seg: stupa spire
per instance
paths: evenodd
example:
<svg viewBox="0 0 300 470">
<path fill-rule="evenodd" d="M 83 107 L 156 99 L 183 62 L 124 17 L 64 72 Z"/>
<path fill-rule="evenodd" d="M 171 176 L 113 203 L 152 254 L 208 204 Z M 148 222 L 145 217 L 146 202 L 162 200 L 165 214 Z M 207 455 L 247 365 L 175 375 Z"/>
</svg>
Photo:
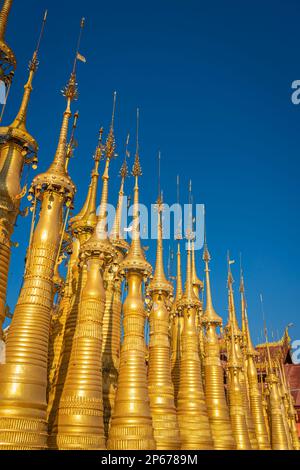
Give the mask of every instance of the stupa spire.
<svg viewBox="0 0 300 470">
<path fill-rule="evenodd" d="M 81 39 L 81 37 L 85 22 L 83 17 L 81 21 L 80 28 L 77 46 L 75 55 L 73 67 L 69 80 L 66 86 L 62 92 L 66 100 L 66 108 L 64 112 L 60 132 L 58 143 L 54 159 L 47 172 L 54 173 L 65 175 L 66 173 L 67 141 L 69 122 L 72 115 L 71 110 L 71 102 L 78 98 L 78 85 L 76 79 L 76 69 L 77 61 L 80 60 L 79 50 Z"/>
<path fill-rule="evenodd" d="M 157 240 L 156 261 L 154 274 L 149 287 L 150 291 L 163 291 L 166 295 L 172 292 L 173 288 L 170 282 L 166 279 L 163 260 L 163 231 L 162 224 L 163 204 L 160 186 L 160 160 L 161 156 L 159 151 L 158 158 L 159 163 L 158 178 L 158 187 L 157 210 L 158 221 L 157 224 Z"/>
<path fill-rule="evenodd" d="M 129 133 L 127 136 L 125 148 L 125 154 L 123 162 L 120 171 L 121 182 L 118 196 L 118 200 L 115 217 L 112 229 L 110 234 L 110 238 L 112 242 L 116 243 L 123 239 L 121 227 L 122 212 L 124 199 L 124 188 L 125 180 L 128 175 L 128 169 L 127 158 L 129 154 L 128 150 L 129 138 Z"/>
<path fill-rule="evenodd" d="M 204 246 L 203 259 L 205 263 L 205 269 L 206 307 L 201 320 L 205 331 L 204 344 L 204 352 L 203 365 L 205 377 L 205 394 L 208 413 L 211 429 L 214 444 L 214 448 L 222 450 L 227 449 L 235 449 L 235 444 L 229 415 L 229 411 L 225 395 L 223 370 L 220 358 L 220 346 L 216 328 L 222 325 L 222 320 L 215 311 L 213 304 L 211 290 L 209 265 L 210 259 L 205 232 L 204 237 Z"/>
<path fill-rule="evenodd" d="M 34 76 L 36 71 L 38 67 L 38 54 L 47 18 L 47 9 L 44 14 L 44 15 L 40 32 L 36 48 L 34 52 L 31 60 L 29 63 L 29 74 L 28 79 L 24 87 L 24 92 L 21 104 L 18 112 L 15 119 L 9 128 L 13 129 L 17 129 L 21 132 L 27 134 L 26 125 L 27 111 L 32 90 L 32 85 Z M 37 144 L 34 142 L 34 147 L 37 148 Z"/>
<path fill-rule="evenodd" d="M 103 129 L 101 126 L 99 133 L 98 144 L 95 152 L 93 157 L 94 163 L 94 167 L 91 174 L 91 178 L 86 198 L 84 203 L 79 213 L 70 220 L 70 224 L 73 232 L 83 231 L 81 230 L 91 231 L 95 228 L 97 220 L 96 211 L 96 206 L 97 192 L 99 176 L 99 165 L 102 153 L 102 141 Z"/>
<path fill-rule="evenodd" d="M 67 110 L 64 117 L 58 148 L 53 162 L 48 171 L 35 177 L 30 191 L 34 198 L 41 201 L 40 213 L 38 222 L 32 233 L 31 243 L 24 276 L 24 281 L 19 296 L 10 328 L 10 333 L 7 339 L 7 356 L 6 371 L 9 381 L 0 379 L 0 386 L 2 401 L 0 416 L 8 431 L 1 441 L 0 447 L 8 449 L 42 449 L 47 447 L 47 404 L 46 399 L 49 333 L 50 317 L 53 304 L 53 279 L 64 229 L 62 222 L 63 209 L 66 205 L 66 220 L 68 213 L 68 208 L 72 203 L 76 187 L 65 171 L 67 129 L 70 116 L 70 103 L 75 94 L 76 87 L 75 76 L 73 76 L 65 94 L 67 99 Z M 20 387 L 24 390 L 24 395 L 20 397 L 19 391 Z M 31 436 L 24 444 L 24 435 Z"/>
<path fill-rule="evenodd" d="M 132 169 L 131 173 L 134 178 L 135 183 L 134 186 L 133 218 L 132 225 L 132 238 L 130 247 L 128 253 L 124 259 L 122 263 L 122 268 L 127 269 L 135 269 L 133 268 L 141 269 L 145 269 L 145 273 L 149 273 L 153 270 L 150 265 L 145 258 L 144 252 L 141 245 L 140 234 L 139 205 L 139 178 L 142 174 L 142 170 L 140 162 L 139 145 L 139 108 L 137 108 L 136 140 L 136 147 L 134 163 Z"/>
<path fill-rule="evenodd" d="M 99 212 L 97 216 L 97 225 L 93 237 L 98 239 L 105 240 L 109 245 L 110 243 L 108 238 L 107 225 L 107 214 L 108 192 L 109 170 L 110 163 L 112 158 L 116 157 L 115 150 L 114 123 L 114 119 L 116 102 L 116 97 L 117 95 L 115 91 L 113 94 L 113 103 L 112 116 L 110 128 L 106 143 L 104 147 L 105 155 L 105 166 L 104 171 L 102 177 L 102 189 L 100 205 Z"/>
</svg>

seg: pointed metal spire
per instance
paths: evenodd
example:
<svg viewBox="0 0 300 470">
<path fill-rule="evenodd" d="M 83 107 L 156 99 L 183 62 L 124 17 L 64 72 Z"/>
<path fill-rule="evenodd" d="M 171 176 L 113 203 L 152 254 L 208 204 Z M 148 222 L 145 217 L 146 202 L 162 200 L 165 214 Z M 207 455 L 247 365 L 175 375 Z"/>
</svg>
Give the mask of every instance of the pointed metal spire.
<svg viewBox="0 0 300 470">
<path fill-rule="evenodd" d="M 127 158 L 129 154 L 128 149 L 130 135 L 128 134 L 126 139 L 124 160 L 120 169 L 121 182 L 119 191 L 118 200 L 113 226 L 110 234 L 110 238 L 113 244 L 119 246 L 124 249 L 128 250 L 128 243 L 124 239 L 121 228 L 121 223 L 122 213 L 124 198 L 124 188 L 125 180 L 128 175 L 128 171 Z"/>
<path fill-rule="evenodd" d="M 142 248 L 140 238 L 139 204 L 139 178 L 142 174 L 142 171 L 140 163 L 139 148 L 139 108 L 137 108 L 137 112 L 136 141 L 136 147 L 135 158 L 132 170 L 132 175 L 135 179 L 134 192 L 133 214 L 132 229 L 132 239 L 130 247 L 128 253 L 125 258 L 121 264 L 123 269 L 131 269 L 144 270 L 145 274 L 151 273 L 152 269 L 151 265 L 146 261 L 143 249 Z"/>
<path fill-rule="evenodd" d="M 16 59 L 14 53 L 7 43 L 6 44 L 5 35 L 7 26 L 8 18 L 13 1 L 14 0 L 4 0 L 4 2 L 0 14 L 0 57 L 1 55 L 0 64 L 0 78 L 8 85 L 10 84 L 13 77 L 14 71 L 17 66 Z"/>
<path fill-rule="evenodd" d="M 205 238 L 204 245 L 203 259 L 205 263 L 205 277 L 206 299 L 206 305 L 202 320 L 203 323 L 213 323 L 217 325 L 222 325 L 222 319 L 215 311 L 213 304 L 211 291 L 209 263 L 211 259 L 208 249 L 206 237 L 206 233 L 205 231 L 204 240 Z"/>
<path fill-rule="evenodd" d="M 158 214 L 157 233 L 157 243 L 156 262 L 154 274 L 149 287 L 149 292 L 158 291 L 164 291 L 167 295 L 173 291 L 173 287 L 171 283 L 166 279 L 164 268 L 163 257 L 163 243 L 162 220 L 163 204 L 161 192 L 160 179 L 160 168 L 161 154 L 159 151 L 158 156 L 158 187 L 157 210 Z"/>
</svg>

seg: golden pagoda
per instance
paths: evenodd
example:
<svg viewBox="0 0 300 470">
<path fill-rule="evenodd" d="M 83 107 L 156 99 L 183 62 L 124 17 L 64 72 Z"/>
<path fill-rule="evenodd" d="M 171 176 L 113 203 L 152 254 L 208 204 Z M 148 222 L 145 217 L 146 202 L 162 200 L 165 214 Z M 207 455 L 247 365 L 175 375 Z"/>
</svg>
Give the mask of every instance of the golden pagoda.
<svg viewBox="0 0 300 470">
<path fill-rule="evenodd" d="M 102 142 L 103 129 L 101 127 L 98 142 L 94 156 L 94 167 L 86 198 L 82 208 L 77 215 L 71 218 L 69 224 L 72 237 L 71 255 L 69 260 L 66 281 L 63 294 L 58 309 L 61 313 L 58 317 L 56 323 L 53 327 L 52 335 L 57 335 L 52 338 L 53 349 L 55 341 L 56 352 L 50 349 L 51 357 L 49 357 L 48 410 L 48 422 L 49 434 L 52 434 L 52 426 L 56 415 L 68 369 L 77 320 L 79 307 L 82 291 L 86 281 L 86 269 L 79 257 L 81 247 L 92 235 L 97 223 L 96 210 L 96 202 L 99 172 L 99 164 L 104 148 Z"/>
<path fill-rule="evenodd" d="M 120 268 L 126 276 L 128 287 L 128 293 L 123 306 L 124 316 L 123 320 L 124 330 L 124 338 L 121 350 L 118 383 L 113 415 L 111 421 L 107 446 L 111 450 L 130 450 L 152 449 L 156 448 L 153 431 L 147 380 L 145 357 L 144 325 L 146 316 L 142 290 L 143 280 L 149 276 L 152 269 L 150 264 L 146 261 L 140 240 L 139 209 L 139 187 L 138 182 L 142 172 L 140 163 L 138 131 L 139 111 L 137 111 L 137 141 L 135 158 L 132 173 L 135 180 L 132 231 L 132 240 L 128 253 L 120 264 Z"/>
<path fill-rule="evenodd" d="M 240 380 L 242 367 L 242 362 L 237 354 L 234 333 L 234 325 L 230 323 L 230 342 L 228 348 L 230 347 L 228 365 L 228 385 L 229 407 L 233 433 L 235 440 L 237 450 L 251 450 L 252 446 L 251 445 L 246 419 L 246 413 Z"/>
</svg>

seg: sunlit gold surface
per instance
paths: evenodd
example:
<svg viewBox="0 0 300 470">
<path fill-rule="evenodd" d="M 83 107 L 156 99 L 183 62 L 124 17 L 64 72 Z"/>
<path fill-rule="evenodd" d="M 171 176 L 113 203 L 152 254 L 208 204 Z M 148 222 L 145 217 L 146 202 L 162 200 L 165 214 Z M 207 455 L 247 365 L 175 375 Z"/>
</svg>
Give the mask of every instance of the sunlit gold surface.
<svg viewBox="0 0 300 470">
<path fill-rule="evenodd" d="M 0 128 L 0 339 L 1 343 L 0 386 L 0 450 L 78 449 L 87 450 L 170 450 L 249 449 L 299 450 L 295 405 L 284 371 L 286 352 L 273 357 L 266 337 L 267 364 L 259 362 L 251 340 L 242 272 L 240 290 L 241 294 L 242 326 L 240 331 L 235 309 L 233 282 L 230 266 L 233 262 L 228 260 L 229 321 L 223 333 L 221 319 L 214 310 L 211 293 L 208 248 L 204 246 L 206 306 L 204 311 L 202 296 L 203 282 L 197 277 L 195 245 L 187 231 L 188 243 L 185 292 L 182 288 L 180 242 L 181 236 L 178 231 L 176 294 L 173 302 L 173 286 L 166 277 L 163 264 L 162 203 L 159 181 L 157 250 L 154 276 L 141 246 L 139 214 L 139 177 L 141 173 L 138 132 L 135 158 L 132 173 L 134 177 L 134 199 L 131 245 L 125 242 L 121 223 L 125 180 L 128 173 L 127 163 L 129 135 L 126 142 L 125 157 L 120 172 L 121 180 L 114 223 L 109 234 L 107 224 L 109 168 L 115 154 L 114 124 L 116 96 L 114 91 L 112 119 L 106 141 L 102 142 L 103 128 L 100 129 L 91 178 L 85 201 L 80 211 L 71 217 L 75 187 L 68 172 L 70 157 L 75 146 L 74 133 L 79 113 L 74 113 L 74 123 L 69 143 L 68 134 L 72 100 L 77 99 L 76 66 L 79 55 L 80 35 L 71 77 L 63 92 L 67 102 L 55 156 L 48 170 L 34 178 L 28 192 L 28 199 L 32 201 L 32 219 L 22 285 L 11 323 L 3 336 L 2 327 L 5 316 L 11 317 L 5 300 L 14 226 L 19 215 L 27 214 L 27 208 L 20 212 L 21 200 L 27 192 L 27 184 L 20 188 L 25 163 L 36 167 L 38 144 L 27 130 L 27 114 L 34 76 L 38 65 L 37 55 L 47 15 L 46 11 L 37 47 L 29 64 L 29 72 L 20 107 L 13 122 Z M 0 76 L 9 91 L 16 65 L 15 55 L 4 40 L 12 0 L 4 0 L 0 16 Z M 100 160 L 103 161 L 102 189 L 99 212 L 96 207 Z M 290 343 L 287 326 L 283 339 L 271 346 L 280 348 Z M 61 261 L 69 255 L 65 279 L 60 271 Z M 169 262 L 169 279 L 173 279 Z"/>
<path fill-rule="evenodd" d="M 15 55 L 13 51 L 6 42 L 5 37 L 9 13 L 12 6 L 13 0 L 4 0 L 4 2 L 0 14 L 0 53 L 1 57 L 0 68 L 0 79 L 3 80 L 9 86 L 12 80 L 13 76 L 15 70 L 17 65 Z"/>
<path fill-rule="evenodd" d="M 260 450 L 270 450 L 270 443 L 267 429 L 264 416 L 261 392 L 259 387 L 257 370 L 255 365 L 254 358 L 257 354 L 253 346 L 250 334 L 246 309 L 246 302 L 243 276 L 241 276 L 240 292 L 241 292 L 242 322 L 243 344 L 243 351 L 246 359 L 245 364 L 249 394 L 250 407 L 254 425 L 258 446 Z"/>
<path fill-rule="evenodd" d="M 73 198 L 75 188 L 70 178 L 65 172 L 64 164 L 66 155 L 65 151 L 69 118 L 71 114 L 70 103 L 73 96 L 72 89 L 74 77 L 72 78 L 66 91 L 67 99 L 67 106 L 64 116 L 57 150 L 52 164 L 47 172 L 35 178 L 32 185 L 32 190 L 35 196 L 42 198 L 40 216 L 39 221 L 35 229 L 30 250 L 22 287 L 9 332 L 6 348 L 6 364 L 1 365 L 0 374 L 0 399 L 1 447 L 5 449 L 13 448 L 34 449 L 46 448 L 47 436 L 46 409 L 47 371 L 50 313 L 52 306 L 53 275 L 59 247 L 61 224 L 61 211 L 65 202 L 70 203 Z M 52 186 L 53 178 L 57 181 L 56 186 Z"/>
<path fill-rule="evenodd" d="M 123 306 L 123 312 L 124 338 L 121 350 L 118 385 L 107 445 L 108 449 L 118 449 L 122 450 L 129 449 L 155 449 L 155 445 L 149 399 L 145 355 L 145 343 L 144 334 L 145 312 L 142 290 L 142 284 L 144 276 L 148 276 L 151 271 L 151 267 L 145 259 L 140 242 L 140 233 L 138 208 L 139 196 L 138 178 L 141 174 L 141 170 L 137 145 L 135 161 L 133 168 L 133 176 L 135 177 L 134 198 L 133 233 L 129 251 L 119 267 L 127 273 L 128 293 Z"/>
</svg>

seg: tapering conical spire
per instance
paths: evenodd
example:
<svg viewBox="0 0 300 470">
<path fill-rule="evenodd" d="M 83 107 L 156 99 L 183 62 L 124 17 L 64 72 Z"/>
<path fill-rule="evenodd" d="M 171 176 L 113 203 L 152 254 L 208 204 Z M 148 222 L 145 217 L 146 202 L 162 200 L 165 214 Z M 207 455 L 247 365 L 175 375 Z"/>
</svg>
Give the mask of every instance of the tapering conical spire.
<svg viewBox="0 0 300 470">
<path fill-rule="evenodd" d="M 12 6 L 13 0 L 4 0 L 4 2 L 0 14 L 0 53 L 1 57 L 0 62 L 0 79 L 4 80 L 7 85 L 9 85 L 12 79 L 14 71 L 17 66 L 15 55 L 12 49 L 6 44 L 5 36 L 9 14 Z"/>
<path fill-rule="evenodd" d="M 0 14 L 0 39 L 2 42 L 5 38 L 5 35 L 9 13 L 12 6 L 13 0 L 4 0 L 4 1 Z"/>
<path fill-rule="evenodd" d="M 173 291 L 173 286 L 166 278 L 164 269 L 163 258 L 163 247 L 162 216 L 163 206 L 160 185 L 160 151 L 158 158 L 159 165 L 157 210 L 158 214 L 156 264 L 153 278 L 150 283 L 148 290 L 152 298 L 153 303 L 149 317 L 150 329 L 149 352 L 148 379 L 148 385 L 155 441 L 158 449 L 178 449 L 180 444 L 179 431 L 174 400 L 174 389 L 172 384 L 171 371 L 170 342 L 169 344 L 169 310 L 167 306 L 168 299 Z M 174 431 L 170 435 L 170 427 Z M 160 418 L 164 416 L 163 420 Z"/>
<path fill-rule="evenodd" d="M 199 296 L 200 292 L 203 288 L 203 284 L 202 280 L 200 280 L 197 274 L 196 264 L 195 255 L 195 243 L 193 239 L 191 244 L 192 264 L 192 280 L 195 294 Z"/>
<path fill-rule="evenodd" d="M 32 88 L 31 84 L 37 64 L 37 57 L 40 41 L 44 27 L 45 21 L 45 17 L 37 47 L 30 65 L 30 72 L 28 81 L 26 85 L 21 107 L 16 119 L 11 126 L 4 127 L 0 127 L 0 232 L 0 339 L 2 336 L 2 323 L 4 320 L 6 308 L 6 297 L 7 283 L 11 250 L 11 239 L 16 223 L 17 218 L 20 213 L 20 200 L 26 194 L 27 188 L 26 184 L 21 190 L 22 173 L 25 163 L 31 164 L 34 169 L 36 166 L 38 145 L 35 139 L 26 131 L 26 113 L 30 95 Z M 0 69 L 1 67 L 1 42 L 0 44 Z"/>
<path fill-rule="evenodd" d="M 130 247 L 128 253 L 125 258 L 121 264 L 121 269 L 132 269 L 143 270 L 149 274 L 152 270 L 151 265 L 146 261 L 143 249 L 142 248 L 140 238 L 139 204 L 139 178 L 142 174 L 142 169 L 140 164 L 139 145 L 139 109 L 137 109 L 137 120 L 136 143 L 136 149 L 135 158 L 132 170 L 132 175 L 135 179 L 134 192 L 133 214 L 132 229 L 132 239 Z"/>
<path fill-rule="evenodd" d="M 149 287 L 149 292 L 158 291 L 164 291 L 167 295 L 173 291 L 173 287 L 171 283 L 166 279 L 164 268 L 163 257 L 163 237 L 162 220 L 163 204 L 161 195 L 160 190 L 160 182 L 159 185 L 159 192 L 157 202 L 157 213 L 158 217 L 157 228 L 157 241 L 156 262 L 154 274 Z M 159 155 L 159 161 L 160 159 L 160 153 Z"/>
<path fill-rule="evenodd" d="M 186 450 L 193 449 L 209 449 L 213 448 L 212 439 L 204 393 L 203 389 L 201 364 L 200 360 L 199 351 L 198 335 L 196 328 L 196 316 L 199 311 L 201 303 L 194 293 L 192 281 L 191 250 L 191 241 L 188 237 L 186 280 L 185 291 L 179 303 L 179 307 L 183 310 L 184 323 L 181 337 L 182 341 L 182 352 L 180 366 L 180 381 L 177 399 L 177 408 L 182 448 Z"/>
<path fill-rule="evenodd" d="M 235 304 L 234 300 L 233 285 L 234 281 L 233 276 L 231 270 L 231 264 L 235 262 L 231 259 L 230 261 L 229 251 L 227 256 L 228 270 L 228 276 L 227 280 L 228 294 L 228 302 L 229 318 L 228 322 L 227 327 L 231 324 L 234 330 L 234 334 L 237 335 L 241 336 L 241 331 L 239 327 L 236 315 Z"/>
<path fill-rule="evenodd" d="M 93 235 L 90 241 L 92 242 L 101 240 L 103 249 L 106 245 L 105 251 L 113 249 L 108 237 L 107 224 L 107 214 L 108 192 L 109 170 L 110 163 L 112 158 L 116 156 L 115 151 L 114 123 L 114 119 L 116 99 L 116 92 L 114 92 L 113 97 L 113 107 L 111 124 L 109 132 L 106 143 L 104 147 L 105 153 L 105 166 L 104 171 L 102 177 L 102 188 L 100 205 L 98 214 L 97 215 L 97 224 Z"/>
<path fill-rule="evenodd" d="M 252 413 L 250 408 L 248 384 L 247 383 L 247 373 L 246 369 L 247 365 L 247 357 L 241 352 L 242 333 L 239 327 L 236 314 L 233 286 L 233 282 L 234 282 L 231 270 L 231 265 L 234 261 L 230 260 L 229 252 L 227 256 L 228 268 L 228 298 L 229 320 L 226 326 L 226 330 L 229 335 L 233 334 L 235 339 L 235 345 L 236 355 L 239 361 L 241 361 L 241 369 L 239 373 L 239 379 L 242 396 L 242 400 L 245 414 L 248 431 L 252 449 L 257 449 L 258 447 Z"/>
<path fill-rule="evenodd" d="M 245 345 L 246 353 L 251 355 L 256 357 L 257 353 L 253 345 L 250 332 L 247 311 L 247 305 L 246 301 L 245 292 L 244 278 L 242 269 L 241 268 L 240 285 L 241 300 L 242 322 L 242 328 L 243 340 Z"/>
<path fill-rule="evenodd" d="M 176 294 L 174 302 L 174 304 L 175 306 L 180 299 L 181 299 L 183 293 L 182 284 L 181 262 L 181 254 L 180 247 L 180 243 L 178 240 L 177 249 L 177 266 L 176 285 Z"/>
<path fill-rule="evenodd" d="M 10 126 L 0 128 L 0 135 L 9 135 L 10 139 L 15 139 L 23 145 L 27 146 L 28 150 L 35 153 L 38 149 L 38 145 L 36 141 L 27 131 L 26 124 L 27 112 L 31 94 L 32 90 L 33 90 L 32 85 L 34 76 L 36 71 L 38 67 L 38 54 L 43 33 L 47 17 L 47 10 L 44 15 L 40 32 L 36 48 L 34 52 L 31 60 L 29 63 L 29 75 L 26 83 L 24 87 L 24 92 L 19 110 L 14 120 Z"/>
<path fill-rule="evenodd" d="M 68 118 L 64 117 L 63 126 L 57 154 L 48 172 L 37 176 L 33 181 L 31 191 L 37 199 L 42 200 L 38 222 L 32 233 L 30 252 L 26 266 L 23 285 L 21 289 L 10 328 L 10 333 L 7 339 L 7 361 L 5 365 L 9 379 L 0 376 L 1 404 L 0 413 L 1 420 L 8 431 L 2 435 L 0 447 L 4 449 L 44 449 L 47 445 L 47 404 L 46 399 L 48 354 L 50 317 L 53 304 L 53 277 L 61 245 L 62 235 L 64 231 L 62 224 L 62 215 L 64 206 L 68 206 L 72 203 L 75 190 L 75 186 L 65 171 L 66 150 L 65 146 L 70 110 L 70 102 L 73 95 L 72 88 L 75 82 L 75 75 L 72 79 L 73 85 L 69 87 L 67 92 L 68 108 Z M 24 395 L 20 396 L 20 388 L 24 391 Z"/>
<path fill-rule="evenodd" d="M 206 307 L 203 316 L 202 320 L 204 323 L 208 322 L 213 323 L 217 325 L 221 325 L 222 321 L 221 317 L 215 312 L 213 305 L 212 296 L 211 292 L 209 263 L 211 258 L 208 249 L 207 244 L 205 239 L 203 258 L 205 265 L 205 277 L 206 299 Z"/>
<path fill-rule="evenodd" d="M 259 387 L 257 373 L 257 369 L 253 358 L 258 355 L 253 346 L 250 333 L 247 314 L 245 293 L 244 278 L 242 269 L 241 267 L 240 285 L 242 316 L 242 322 L 243 346 L 245 371 L 247 379 L 250 407 L 252 414 L 255 432 L 259 449 L 262 450 L 266 450 L 270 449 L 270 444 L 266 425 L 264 415 L 262 396 Z"/>
<path fill-rule="evenodd" d="M 95 228 L 97 220 L 96 211 L 96 203 L 97 193 L 99 174 L 99 163 L 101 158 L 102 140 L 103 128 L 101 128 L 99 132 L 99 136 L 98 143 L 93 159 L 94 159 L 94 167 L 91 175 L 91 179 L 85 201 L 79 213 L 70 220 L 70 224 L 74 233 L 79 231 L 86 230 L 92 231 Z"/>
<path fill-rule="evenodd" d="M 269 345 L 266 325 L 264 325 L 266 348 L 267 348 L 268 370 L 266 378 L 266 382 L 268 386 L 269 394 L 270 423 L 270 434 L 272 450 L 288 450 L 289 448 L 288 437 L 286 432 L 284 420 L 282 411 L 280 395 L 279 396 L 278 384 L 279 380 L 274 372 L 270 351 Z M 261 299 L 262 302 L 262 296 Z"/>
<path fill-rule="evenodd" d="M 70 78 L 66 86 L 63 91 L 63 94 L 67 101 L 66 108 L 64 112 L 58 143 L 54 159 L 47 172 L 47 173 L 59 175 L 63 176 L 67 176 L 66 168 L 67 148 L 67 140 L 69 124 L 70 119 L 72 115 L 71 110 L 71 102 L 77 99 L 78 95 L 77 83 L 76 78 L 76 66 L 78 58 L 78 53 L 81 37 L 82 31 L 84 27 L 85 21 L 83 17 L 81 21 L 79 36 L 75 56 L 73 68 Z"/>
<path fill-rule="evenodd" d="M 205 263 L 205 273 L 206 279 L 205 283 L 206 291 L 206 307 L 201 319 L 205 330 L 204 343 L 204 352 L 203 365 L 205 377 L 205 395 L 208 413 L 214 444 L 214 448 L 220 450 L 235 449 L 235 444 L 229 414 L 228 406 L 226 401 L 224 385 L 224 372 L 221 364 L 220 355 L 220 344 L 216 329 L 222 325 L 222 319 L 214 310 L 211 291 L 209 266 L 210 258 L 205 236 L 203 259 Z"/>
<path fill-rule="evenodd" d="M 118 201 L 113 226 L 110 234 L 110 238 L 113 244 L 117 245 L 124 249 L 128 249 L 128 244 L 124 239 L 121 227 L 122 215 L 123 206 L 124 198 L 124 188 L 125 180 L 128 175 L 128 169 L 127 158 L 129 154 L 128 150 L 129 138 L 129 133 L 126 140 L 125 153 L 124 160 L 120 169 L 121 182 L 118 197 Z"/>
<path fill-rule="evenodd" d="M 200 301 L 195 294 L 193 288 L 192 266 L 191 253 L 191 241 L 192 240 L 188 239 L 187 254 L 186 273 L 186 277 L 185 290 L 182 296 L 180 303 L 181 306 L 187 306 L 191 305 L 200 307 Z"/>
</svg>

